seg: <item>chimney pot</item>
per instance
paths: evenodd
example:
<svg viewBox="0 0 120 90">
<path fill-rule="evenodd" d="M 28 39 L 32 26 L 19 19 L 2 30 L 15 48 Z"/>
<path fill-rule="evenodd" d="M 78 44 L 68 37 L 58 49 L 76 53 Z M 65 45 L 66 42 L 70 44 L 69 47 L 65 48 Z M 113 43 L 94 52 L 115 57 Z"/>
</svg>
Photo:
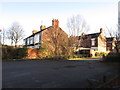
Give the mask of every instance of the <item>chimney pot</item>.
<svg viewBox="0 0 120 90">
<path fill-rule="evenodd" d="M 100 33 L 103 33 L 103 29 L 101 27 L 100 29 Z"/>
<path fill-rule="evenodd" d="M 53 19 L 52 22 L 52 26 L 54 27 L 58 27 L 59 26 L 59 22 L 58 19 Z"/>
<path fill-rule="evenodd" d="M 33 30 L 32 33 L 33 34 L 37 33 L 38 31 L 37 30 Z"/>
<path fill-rule="evenodd" d="M 82 32 L 82 36 L 87 34 L 83 33 Z"/>
<path fill-rule="evenodd" d="M 40 29 L 41 30 L 42 30 L 46 28 L 46 26 L 42 26 L 41 24 Z"/>
</svg>

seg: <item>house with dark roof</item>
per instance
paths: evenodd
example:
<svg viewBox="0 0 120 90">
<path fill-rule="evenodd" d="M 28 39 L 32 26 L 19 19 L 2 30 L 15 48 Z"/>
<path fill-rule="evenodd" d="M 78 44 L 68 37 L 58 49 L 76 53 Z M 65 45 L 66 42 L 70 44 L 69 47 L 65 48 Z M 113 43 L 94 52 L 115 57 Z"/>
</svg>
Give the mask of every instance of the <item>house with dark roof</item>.
<svg viewBox="0 0 120 90">
<path fill-rule="evenodd" d="M 52 22 L 52 26 L 47 27 L 47 28 L 44 26 L 40 26 L 40 30 L 38 31 L 36 30 L 32 31 L 32 35 L 31 35 L 24 39 L 24 46 L 28 48 L 38 48 L 42 47 L 43 48 L 48 48 L 46 49 L 50 51 L 48 52 L 54 52 L 55 50 L 56 49 L 57 49 L 62 52 L 61 49 L 62 51 L 61 47 L 62 49 L 66 44 L 67 46 L 68 41 L 68 37 L 67 33 L 62 30 L 59 26 L 59 21 L 57 19 L 53 19 Z"/>
<path fill-rule="evenodd" d="M 116 39 L 115 37 L 107 37 L 106 40 L 106 45 L 107 51 L 114 52 L 116 52 L 116 48 L 115 50 L 117 40 Z"/>
<path fill-rule="evenodd" d="M 82 33 L 81 37 L 80 35 L 78 41 L 79 39 L 79 46 L 80 48 L 76 51 L 83 50 L 91 50 L 97 52 L 106 52 L 106 37 L 105 36 L 102 28 L 100 28 L 100 32 L 91 34 L 88 34 Z"/>
</svg>

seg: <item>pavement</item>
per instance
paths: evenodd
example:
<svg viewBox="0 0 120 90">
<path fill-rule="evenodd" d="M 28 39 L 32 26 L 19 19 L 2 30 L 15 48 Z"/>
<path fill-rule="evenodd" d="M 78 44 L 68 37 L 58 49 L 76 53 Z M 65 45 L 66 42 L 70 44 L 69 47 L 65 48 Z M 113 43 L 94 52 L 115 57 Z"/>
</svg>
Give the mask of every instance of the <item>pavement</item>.
<svg viewBox="0 0 120 90">
<path fill-rule="evenodd" d="M 86 88 L 87 86 L 87 80 L 90 79 L 98 79 L 105 75 L 112 73 L 116 73 L 117 74 L 119 69 L 118 66 L 119 65 L 115 63 L 114 65 L 110 63 L 101 62 L 98 60 L 56 60 L 58 61 L 52 60 L 29 60 L 23 61 L 18 60 L 20 61 L 3 61 L 2 64 L 2 88 Z"/>
</svg>

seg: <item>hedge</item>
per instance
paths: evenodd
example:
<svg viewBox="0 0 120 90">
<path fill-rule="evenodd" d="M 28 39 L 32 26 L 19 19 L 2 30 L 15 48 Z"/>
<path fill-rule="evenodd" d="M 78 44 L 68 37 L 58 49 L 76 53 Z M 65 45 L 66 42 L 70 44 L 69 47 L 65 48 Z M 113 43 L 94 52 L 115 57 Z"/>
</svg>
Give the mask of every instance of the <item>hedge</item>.
<svg viewBox="0 0 120 90">
<path fill-rule="evenodd" d="M 9 46 L 5 46 L 7 47 L 2 47 L 2 59 L 22 59 L 27 56 L 27 48 L 16 48 Z"/>
</svg>

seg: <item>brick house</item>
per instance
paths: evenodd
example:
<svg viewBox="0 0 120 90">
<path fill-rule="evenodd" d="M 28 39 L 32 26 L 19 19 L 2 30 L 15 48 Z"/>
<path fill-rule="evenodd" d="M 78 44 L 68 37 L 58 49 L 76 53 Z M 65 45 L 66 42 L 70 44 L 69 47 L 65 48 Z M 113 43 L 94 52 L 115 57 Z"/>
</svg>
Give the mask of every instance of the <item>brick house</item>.
<svg viewBox="0 0 120 90">
<path fill-rule="evenodd" d="M 76 51 L 85 50 L 90 50 L 91 54 L 94 54 L 94 52 L 106 52 L 106 38 L 103 32 L 103 30 L 104 29 L 100 28 L 100 32 L 98 33 L 88 34 L 82 33 L 81 37 L 80 35 L 79 37 L 78 41 L 79 39 L 79 46 L 80 48 Z"/>
<path fill-rule="evenodd" d="M 38 48 L 42 47 L 43 48 L 47 48 L 51 53 L 55 51 L 55 49 L 58 49 L 60 53 L 61 51 L 62 53 L 62 48 L 65 48 L 66 44 L 67 46 L 68 41 L 68 37 L 67 33 L 64 32 L 59 26 L 59 21 L 57 19 L 53 19 L 52 22 L 52 26 L 47 27 L 47 28 L 44 26 L 40 26 L 40 31 L 35 31 L 37 30 L 32 31 L 32 35 L 31 35 L 28 37 L 24 39 L 24 46 L 28 48 Z"/>
<path fill-rule="evenodd" d="M 107 39 L 106 37 L 106 42 L 107 46 L 106 44 L 107 48 L 106 46 L 107 50 L 107 51 L 114 52 L 116 52 L 116 48 L 115 50 L 116 45 L 116 41 L 115 37 L 108 37 Z"/>
</svg>

